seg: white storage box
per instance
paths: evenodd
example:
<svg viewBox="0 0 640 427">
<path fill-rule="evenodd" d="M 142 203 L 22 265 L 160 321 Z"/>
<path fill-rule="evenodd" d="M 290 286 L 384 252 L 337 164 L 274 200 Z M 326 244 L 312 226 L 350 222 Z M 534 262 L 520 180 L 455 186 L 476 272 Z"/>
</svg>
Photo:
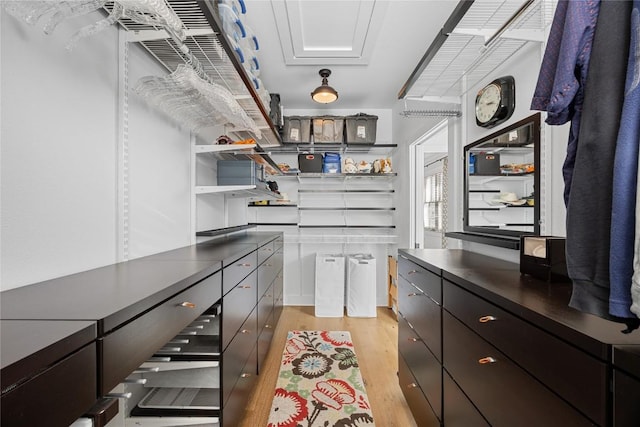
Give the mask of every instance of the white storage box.
<svg viewBox="0 0 640 427">
<path fill-rule="evenodd" d="M 342 317 L 344 313 L 345 275 L 345 255 L 316 254 L 315 285 L 315 317 Z"/>
<path fill-rule="evenodd" d="M 347 259 L 346 288 L 347 298 L 347 315 L 351 317 L 376 317 L 376 262 L 374 257 L 369 254 L 356 254 L 354 255 L 349 255 Z"/>
</svg>

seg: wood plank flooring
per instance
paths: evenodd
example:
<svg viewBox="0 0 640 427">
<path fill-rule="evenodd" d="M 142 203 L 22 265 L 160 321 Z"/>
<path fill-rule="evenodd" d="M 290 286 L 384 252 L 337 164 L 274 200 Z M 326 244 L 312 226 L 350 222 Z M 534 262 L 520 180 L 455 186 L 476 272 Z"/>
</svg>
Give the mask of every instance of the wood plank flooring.
<svg viewBox="0 0 640 427">
<path fill-rule="evenodd" d="M 265 368 L 259 377 L 252 396 L 246 409 L 246 416 L 241 427 L 266 427 L 268 419 L 287 333 L 290 330 L 345 330 L 350 332 L 376 425 L 387 427 L 415 427 L 416 425 L 398 383 L 397 342 L 398 324 L 392 311 L 381 306 L 377 310 L 378 318 L 318 318 L 314 316 L 314 307 L 309 307 L 286 306 L 275 331 L 270 351 L 266 359 Z"/>
</svg>

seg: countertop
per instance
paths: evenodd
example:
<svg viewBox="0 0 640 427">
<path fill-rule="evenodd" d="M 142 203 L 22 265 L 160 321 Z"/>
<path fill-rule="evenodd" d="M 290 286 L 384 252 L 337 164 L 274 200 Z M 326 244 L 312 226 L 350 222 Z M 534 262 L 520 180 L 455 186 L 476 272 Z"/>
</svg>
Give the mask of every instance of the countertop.
<svg viewBox="0 0 640 427">
<path fill-rule="evenodd" d="M 630 346 L 640 345 L 640 329 L 627 334 L 623 334 L 624 325 L 603 319 L 568 307 L 572 286 L 569 282 L 546 282 L 520 273 L 518 264 L 463 250 L 429 249 L 399 249 L 400 254 L 444 278 L 444 286 L 450 281 L 485 299 L 498 305 L 514 314 L 539 326 L 601 359 L 609 361 L 613 359 L 613 345 Z M 444 303 L 445 309 L 447 304 L 445 299 Z"/>
<path fill-rule="evenodd" d="M 198 282 L 277 237 L 280 233 L 257 232 L 250 231 L 226 236 L 216 237 L 197 244 L 86 271 L 34 284 L 0 292 L 0 315 L 3 320 L 29 319 L 34 320 L 83 320 L 96 322 L 98 336 L 102 335 Z"/>
</svg>

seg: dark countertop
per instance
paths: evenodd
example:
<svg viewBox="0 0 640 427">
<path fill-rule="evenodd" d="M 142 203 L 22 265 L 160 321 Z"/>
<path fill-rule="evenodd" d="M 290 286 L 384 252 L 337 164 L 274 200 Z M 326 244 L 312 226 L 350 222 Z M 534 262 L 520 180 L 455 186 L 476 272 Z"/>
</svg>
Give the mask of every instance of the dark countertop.
<svg viewBox="0 0 640 427">
<path fill-rule="evenodd" d="M 84 321 L 50 321 L 28 320 L 0 320 L 0 362 L 1 372 L 0 377 L 2 390 L 25 379 L 62 359 L 68 355 L 95 340 L 97 336 L 96 322 Z"/>
<path fill-rule="evenodd" d="M 63 320 L 87 320 L 97 322 L 99 336 L 113 329 L 209 276 L 229 264 L 255 250 L 260 246 L 278 237 L 280 233 L 252 232 L 243 232 L 235 235 L 217 237 L 197 244 L 46 281 L 0 292 L 0 314 L 2 319 Z"/>
<path fill-rule="evenodd" d="M 518 264 L 463 250 L 419 249 L 399 249 L 400 254 L 433 272 L 483 298 L 498 305 L 514 314 L 539 326 L 567 341 L 604 360 L 612 360 L 613 345 L 640 345 L 640 329 L 628 334 L 620 333 L 626 326 L 583 313 L 568 306 L 572 287 L 571 283 L 553 283 L 542 281 L 527 275 L 521 275 Z M 444 305 L 446 309 L 446 299 Z"/>
</svg>

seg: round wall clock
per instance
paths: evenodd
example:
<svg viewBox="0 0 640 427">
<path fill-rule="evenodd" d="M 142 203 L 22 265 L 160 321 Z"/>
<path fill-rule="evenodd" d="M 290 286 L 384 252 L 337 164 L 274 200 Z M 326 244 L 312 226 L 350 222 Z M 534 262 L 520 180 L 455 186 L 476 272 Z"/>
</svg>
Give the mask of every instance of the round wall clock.
<svg viewBox="0 0 640 427">
<path fill-rule="evenodd" d="M 476 96 L 475 108 L 476 124 L 481 127 L 490 128 L 509 119 L 513 113 L 515 108 L 515 79 L 511 76 L 505 76 L 496 79 L 481 89 Z"/>
</svg>

